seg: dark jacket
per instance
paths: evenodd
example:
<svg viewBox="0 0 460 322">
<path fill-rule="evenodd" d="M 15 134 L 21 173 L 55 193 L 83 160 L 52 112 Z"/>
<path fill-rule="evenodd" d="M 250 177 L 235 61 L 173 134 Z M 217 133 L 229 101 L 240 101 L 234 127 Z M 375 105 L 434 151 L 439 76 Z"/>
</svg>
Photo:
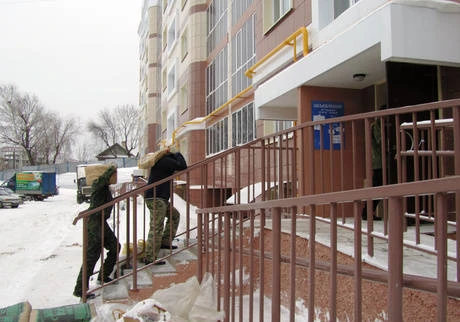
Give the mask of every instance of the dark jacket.
<svg viewBox="0 0 460 322">
<path fill-rule="evenodd" d="M 92 187 L 92 192 L 90 200 L 90 207 L 87 209 L 94 209 L 104 204 L 113 200 L 113 198 L 109 186 L 110 179 L 113 173 L 117 171 L 115 167 L 111 167 L 105 171 L 102 175 L 93 182 Z M 108 219 L 111 215 L 112 205 L 104 210 L 104 219 Z M 95 217 L 100 219 L 99 215 L 102 213 L 98 212 L 90 217 Z"/>
<path fill-rule="evenodd" d="M 148 181 L 148 185 L 158 181 L 170 176 L 175 172 L 186 169 L 187 165 L 185 160 L 182 154 L 178 152 L 179 153 L 169 153 L 164 156 L 160 159 L 151 167 Z M 170 195 L 170 187 L 171 181 L 168 181 L 161 184 L 156 187 L 156 192 L 155 197 L 164 199 L 169 201 Z M 153 188 L 146 190 L 144 195 L 145 199 L 154 198 Z"/>
</svg>

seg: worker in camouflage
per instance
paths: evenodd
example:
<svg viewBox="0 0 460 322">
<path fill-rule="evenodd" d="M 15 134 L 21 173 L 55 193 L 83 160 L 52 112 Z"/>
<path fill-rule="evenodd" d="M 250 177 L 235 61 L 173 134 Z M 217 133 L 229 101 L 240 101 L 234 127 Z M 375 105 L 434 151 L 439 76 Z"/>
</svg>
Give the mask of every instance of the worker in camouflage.
<svg viewBox="0 0 460 322">
<path fill-rule="evenodd" d="M 103 247 L 108 250 L 105 261 L 101 267 L 98 278 L 99 281 L 103 280 L 106 283 L 111 281 L 110 275 L 112 272 L 116 263 L 117 256 L 120 246 L 114 233 L 107 222 L 111 215 L 112 205 L 101 211 L 92 214 L 89 218 L 87 226 L 88 240 L 87 255 L 86 286 L 89 287 L 89 280 L 93 272 L 95 266 L 101 254 L 101 248 L 102 236 L 104 237 L 103 242 Z M 92 187 L 92 191 L 89 210 L 94 209 L 107 203 L 113 200 L 109 185 L 110 179 L 116 172 L 116 166 L 110 166 L 102 175 L 93 182 Z M 83 265 L 78 276 L 73 295 L 82 298 L 82 282 Z M 92 294 L 87 294 L 87 299 L 95 296 Z M 101 217 L 103 211 L 104 213 L 103 221 Z"/>
<path fill-rule="evenodd" d="M 144 261 L 147 265 L 153 262 L 158 258 L 160 248 L 171 249 L 178 248 L 172 244 L 172 240 L 175 236 L 179 224 L 180 216 L 178 210 L 171 205 L 169 200 L 170 196 L 172 180 L 163 183 L 153 188 L 146 190 L 144 197 L 147 206 L 150 212 L 150 225 Z M 166 178 L 178 171 L 186 169 L 187 165 L 183 155 L 170 149 L 165 149 L 158 152 L 150 169 L 148 185 Z M 166 264 L 164 261 L 156 261 L 156 265 Z M 164 223 L 167 217 L 166 224 Z"/>
</svg>

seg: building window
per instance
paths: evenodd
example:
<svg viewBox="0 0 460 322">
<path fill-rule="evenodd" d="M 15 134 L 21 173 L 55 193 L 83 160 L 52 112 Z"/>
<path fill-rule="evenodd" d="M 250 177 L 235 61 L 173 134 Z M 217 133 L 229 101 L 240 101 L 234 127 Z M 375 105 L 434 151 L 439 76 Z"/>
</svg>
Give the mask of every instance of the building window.
<svg viewBox="0 0 460 322">
<path fill-rule="evenodd" d="M 228 149 L 228 118 L 225 118 L 206 129 L 206 147 L 207 155 L 211 155 L 222 151 Z"/>
<path fill-rule="evenodd" d="M 282 130 L 288 129 L 294 126 L 294 121 L 275 121 L 275 132 L 284 131 Z"/>
<path fill-rule="evenodd" d="M 162 135 L 163 137 L 163 132 L 164 132 L 166 128 L 167 131 L 167 121 L 168 119 L 167 112 L 166 110 L 162 110 L 161 115 L 161 121 Z"/>
<path fill-rule="evenodd" d="M 318 22 L 319 30 L 323 28 L 333 21 L 349 8 L 360 0 L 316 0 L 316 5 L 318 12 Z"/>
<path fill-rule="evenodd" d="M 181 115 L 183 113 L 188 109 L 189 105 L 189 93 L 187 85 L 185 85 L 181 87 L 180 94 L 180 105 L 179 109 Z"/>
<path fill-rule="evenodd" d="M 185 29 L 181 37 L 181 57 L 182 61 L 187 55 L 188 53 L 188 29 Z"/>
<path fill-rule="evenodd" d="M 167 78 L 168 98 L 175 93 L 176 89 L 177 78 L 176 75 L 176 65 L 175 63 L 169 71 L 167 77 Z"/>
<path fill-rule="evenodd" d="M 167 46 L 167 32 L 166 27 L 164 30 L 163 28 L 162 37 L 162 46 L 163 50 L 165 50 Z"/>
<path fill-rule="evenodd" d="M 263 22 L 264 32 L 267 32 L 269 30 L 283 17 L 292 9 L 292 0 L 263 0 Z"/>
<path fill-rule="evenodd" d="M 253 103 L 250 103 L 238 111 L 232 114 L 232 146 L 242 145 L 255 139 L 255 125 L 254 110 Z"/>
<path fill-rule="evenodd" d="M 175 0 L 163 0 L 163 12 L 165 12 L 173 6 Z"/>
<path fill-rule="evenodd" d="M 360 0 L 335 0 L 333 1 L 334 7 L 334 18 L 336 18 L 341 14 L 347 9 Z"/>
<path fill-rule="evenodd" d="M 207 39 L 207 51 L 208 55 L 224 38 L 227 32 L 227 0 L 213 0 L 209 6 L 207 10 L 207 16 L 208 20 L 207 31 L 208 36 Z"/>
<path fill-rule="evenodd" d="M 209 114 L 220 106 L 224 104 L 228 99 L 228 71 L 227 73 L 228 60 L 227 53 L 228 51 L 226 46 L 215 58 L 209 65 L 206 70 L 206 113 Z"/>
<path fill-rule="evenodd" d="M 273 11 L 273 17 L 275 22 L 278 20 L 292 8 L 292 1 L 290 0 L 274 0 L 273 3 L 274 8 Z"/>
<path fill-rule="evenodd" d="M 286 129 L 288 129 L 294 126 L 294 121 L 284 121 L 280 120 L 282 121 L 264 121 L 264 135 L 270 135 Z"/>
<path fill-rule="evenodd" d="M 237 32 L 232 40 L 232 97 L 236 95 L 251 85 L 252 79 L 248 77 L 243 73 L 256 63 L 255 47 L 255 15 L 252 15 L 246 22 L 241 29 Z"/>
<path fill-rule="evenodd" d="M 177 115 L 176 111 L 173 111 L 172 113 L 168 115 L 167 122 L 167 138 L 168 140 L 172 139 L 173 132 L 174 132 L 177 126 Z"/>
<path fill-rule="evenodd" d="M 176 29 L 177 31 L 176 24 L 176 17 L 175 17 L 169 26 L 167 34 L 167 45 L 169 49 L 170 52 L 176 43 L 177 35 Z"/>
<path fill-rule="evenodd" d="M 162 90 L 165 91 L 167 87 L 167 74 L 166 69 L 163 69 L 162 74 Z"/>
<path fill-rule="evenodd" d="M 241 0 L 237 1 L 233 1 L 232 4 L 232 25 L 235 25 L 242 16 L 243 14 L 249 7 L 253 2 L 253 0 Z"/>
</svg>

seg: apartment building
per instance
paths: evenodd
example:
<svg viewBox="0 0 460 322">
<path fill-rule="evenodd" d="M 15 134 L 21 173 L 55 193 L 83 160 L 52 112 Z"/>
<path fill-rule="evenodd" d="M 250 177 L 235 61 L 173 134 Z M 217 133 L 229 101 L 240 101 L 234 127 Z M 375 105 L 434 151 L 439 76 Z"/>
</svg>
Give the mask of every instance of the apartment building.
<svg viewBox="0 0 460 322">
<path fill-rule="evenodd" d="M 170 144 L 173 140 L 190 159 L 197 161 L 204 157 L 227 149 L 233 145 L 247 142 L 255 137 L 255 128 L 254 109 L 251 96 L 237 100 L 232 104 L 223 105 L 251 84 L 251 80 L 243 74 L 255 61 L 255 18 L 253 1 L 189 1 L 145 1 L 141 24 L 139 28 L 141 72 L 140 87 L 140 104 L 144 112 L 144 140 L 142 149 L 145 153 L 156 149 L 160 143 Z"/>
<path fill-rule="evenodd" d="M 254 139 L 302 122 L 460 97 L 460 4 L 456 1 L 364 0 L 279 0 L 203 1 L 181 0 L 145 1 L 142 20 L 139 30 L 141 59 L 140 102 L 143 109 L 145 126 L 143 152 L 155 151 L 159 144 L 178 144 L 190 163 L 248 142 Z M 365 173 L 345 180 L 364 182 Z M 346 128 L 345 138 L 351 140 L 352 133 Z M 395 142 L 389 142 L 389 155 Z M 353 162 L 364 163 L 364 158 Z M 428 115 L 420 115 L 421 120 Z"/>
<path fill-rule="evenodd" d="M 155 151 L 161 146 L 176 144 L 189 162 L 193 163 L 200 160 L 204 157 L 202 146 L 204 143 L 203 130 L 191 131 L 186 125 L 188 121 L 205 115 L 205 94 L 206 46 L 206 1 L 162 0 L 164 1 L 145 1 L 139 30 L 140 42 L 140 104 L 143 110 L 144 131 L 142 149 L 143 153 Z"/>
<path fill-rule="evenodd" d="M 138 32 L 139 38 L 139 106 L 141 110 L 141 134 L 139 151 L 141 155 L 156 150 L 161 136 L 161 129 L 160 125 L 161 119 L 161 107 L 160 103 L 161 85 L 161 19 L 162 15 L 160 1 L 144 1 Z"/>
</svg>

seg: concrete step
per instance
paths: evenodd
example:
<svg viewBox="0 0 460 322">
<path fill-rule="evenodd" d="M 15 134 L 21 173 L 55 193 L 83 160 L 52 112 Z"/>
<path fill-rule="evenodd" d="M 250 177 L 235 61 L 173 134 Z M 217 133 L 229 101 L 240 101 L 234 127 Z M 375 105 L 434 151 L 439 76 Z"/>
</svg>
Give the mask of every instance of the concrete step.
<svg viewBox="0 0 460 322">
<path fill-rule="evenodd" d="M 138 271 L 137 278 L 137 288 L 140 290 L 145 290 L 149 292 L 153 292 L 153 290 L 161 288 L 168 284 L 170 280 L 174 280 L 176 275 L 184 273 L 182 267 L 197 260 L 197 247 L 184 250 L 177 249 L 172 252 L 172 256 L 165 260 L 167 264 L 161 265 L 153 265 L 145 269 Z M 127 303 L 131 301 L 130 290 L 133 289 L 133 276 L 129 276 L 114 284 L 106 285 L 100 292 L 102 302 L 108 302 Z M 170 254 L 170 250 L 162 249 L 160 252 L 159 257 L 165 257 Z M 122 274 L 127 275 L 132 273 L 132 269 L 124 269 Z M 140 262 L 139 261 L 138 268 L 142 268 L 146 265 Z M 177 266 L 181 267 L 180 272 L 177 271 Z"/>
<path fill-rule="evenodd" d="M 152 275 L 150 270 L 146 269 L 138 272 L 137 277 L 137 287 L 140 288 L 148 287 L 152 287 Z M 127 280 L 129 288 L 132 289 L 133 287 L 133 278 L 134 277 L 130 276 L 125 280 Z M 132 273 L 132 269 L 125 269 L 123 273 L 127 275 Z M 141 267 L 145 265 L 140 266 Z"/>
<path fill-rule="evenodd" d="M 180 251 L 182 250 L 179 249 L 175 250 L 171 253 L 174 254 L 167 260 L 174 266 L 178 264 L 184 264 L 188 262 L 197 260 L 197 251 L 196 247 L 192 247 L 192 248 Z M 161 249 L 159 255 L 159 257 L 164 257 L 169 255 L 170 254 L 170 250 L 165 249 Z"/>
<path fill-rule="evenodd" d="M 103 302 L 124 302 L 129 301 L 129 290 L 128 281 L 124 279 L 121 280 L 117 282 L 118 283 L 108 285 L 103 288 L 101 293 Z"/>
</svg>

